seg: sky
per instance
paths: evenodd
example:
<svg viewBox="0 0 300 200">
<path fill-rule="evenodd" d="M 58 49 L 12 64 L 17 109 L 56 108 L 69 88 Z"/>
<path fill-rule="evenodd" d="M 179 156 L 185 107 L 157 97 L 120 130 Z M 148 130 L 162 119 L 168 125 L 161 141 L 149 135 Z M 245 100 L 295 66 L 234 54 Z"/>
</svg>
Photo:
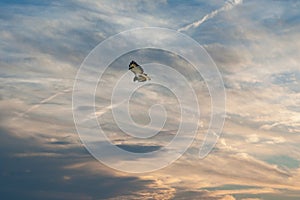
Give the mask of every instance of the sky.
<svg viewBox="0 0 300 200">
<path fill-rule="evenodd" d="M 300 52 L 300 0 L 215 0 L 169 1 L 165 0 L 149 1 L 112 1 L 72 0 L 66 1 L 0 0 L 0 164 L 0 199 L 196 199 L 219 200 L 295 200 L 300 198 Z M 215 132 L 219 139 L 211 152 L 203 158 L 199 158 L 199 150 L 209 127 L 211 116 L 225 120 L 221 132 Z M 131 59 L 140 63 L 152 80 L 144 83 L 132 82 L 134 75 L 127 69 Z M 117 52 L 144 44 L 146 48 L 134 49 L 118 56 Z M 160 47 L 166 45 L 178 53 L 151 47 L 152 43 Z M 189 60 L 199 60 L 200 75 Z M 193 41 L 202 46 L 197 52 L 189 46 Z M 221 77 L 226 96 L 222 96 L 223 87 L 218 87 L 218 81 Z M 212 107 L 217 103 L 224 103 L 226 114 L 218 106 Z M 122 149 L 122 153 L 110 151 L 110 146 Z M 126 104 L 130 111 L 126 113 L 121 110 Z M 212 95 L 210 87 L 215 88 L 216 97 Z M 117 54 L 110 63 L 108 58 Z M 99 135 L 100 131 L 105 132 L 105 137 Z M 128 113 L 135 124 L 128 120 Z M 149 27 L 157 27 L 153 33 Z M 168 33 L 178 35 L 172 38 Z"/>
</svg>

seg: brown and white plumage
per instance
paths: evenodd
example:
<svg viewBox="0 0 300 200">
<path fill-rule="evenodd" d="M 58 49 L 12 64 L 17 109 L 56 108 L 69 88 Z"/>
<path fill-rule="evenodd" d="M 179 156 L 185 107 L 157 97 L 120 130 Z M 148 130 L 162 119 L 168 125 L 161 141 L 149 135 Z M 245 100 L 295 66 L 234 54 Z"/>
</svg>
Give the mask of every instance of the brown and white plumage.
<svg viewBox="0 0 300 200">
<path fill-rule="evenodd" d="M 134 61 L 131 61 L 129 65 L 129 70 L 131 70 L 135 75 L 134 80 L 133 78 L 134 83 L 135 81 L 142 82 L 149 80 L 151 80 L 151 78 L 145 73 L 144 72 L 143 68 Z"/>
</svg>

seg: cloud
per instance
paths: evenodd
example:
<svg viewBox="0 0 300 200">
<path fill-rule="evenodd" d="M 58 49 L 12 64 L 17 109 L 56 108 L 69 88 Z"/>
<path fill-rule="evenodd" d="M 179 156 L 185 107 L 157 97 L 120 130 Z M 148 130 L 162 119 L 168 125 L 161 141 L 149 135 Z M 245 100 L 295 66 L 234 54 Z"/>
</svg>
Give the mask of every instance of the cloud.
<svg viewBox="0 0 300 200">
<path fill-rule="evenodd" d="M 142 179 L 123 173 L 118 173 L 96 161 L 92 157 L 88 155 L 83 146 L 73 149 L 57 150 L 44 146 L 40 146 L 35 140 L 29 139 L 21 139 L 17 137 L 13 137 L 7 130 L 0 129 L 1 143 L 1 151 L 0 155 L 2 160 L 5 164 L 0 166 L 1 176 L 0 182 L 3 186 L 0 190 L 3 197 L 9 199 L 18 199 L 22 198 L 35 199 L 43 198 L 48 199 L 108 199 L 117 196 L 124 196 L 124 198 L 149 196 L 150 197 L 165 197 L 172 196 L 172 189 L 148 179 Z M 15 189 L 19 189 L 16 194 Z M 79 190 L 77 188 L 85 188 Z"/>
<path fill-rule="evenodd" d="M 290 175 L 283 171 L 271 165 L 262 162 L 248 155 L 243 154 L 239 154 L 228 156 L 228 153 L 220 152 L 218 153 L 213 153 L 203 161 L 192 164 L 191 158 L 187 159 L 183 158 L 178 162 L 166 169 L 154 173 L 153 176 L 158 177 L 164 182 L 168 183 L 179 190 L 178 194 L 180 197 L 181 191 L 187 190 L 186 194 L 187 198 L 189 195 L 188 191 L 206 191 L 206 197 L 214 198 L 218 199 L 225 198 L 226 195 L 241 194 L 270 194 L 279 193 L 282 188 L 293 190 L 297 187 L 295 182 L 293 183 L 288 181 Z M 220 187 L 210 190 L 207 186 L 210 184 Z M 242 184 L 249 183 L 248 188 L 239 188 Z M 225 184 L 234 184 L 228 188 L 223 185 Z M 212 178 L 214 183 L 208 183 L 207 180 L 211 180 Z M 261 177 L 266 177 L 266 174 L 268 178 L 263 180 Z M 171 175 L 176 172 L 176 176 Z"/>
<path fill-rule="evenodd" d="M 238 9 L 232 10 L 236 5 L 241 5 L 243 1 L 228 1 L 220 8 L 207 14 L 207 10 L 217 7 L 214 0 L 210 5 L 204 2 L 186 2 L 179 4 L 174 1 L 150 2 L 141 1 L 113 3 L 109 1 L 96 2 L 92 1 L 48 2 L 35 3 L 18 1 L 2 2 L 0 16 L 1 38 L 0 63 L 1 67 L 0 84 L 1 129 L 0 154 L 3 163 L 0 167 L 1 194 L 16 199 L 27 197 L 31 199 L 85 199 L 110 198 L 139 199 L 143 198 L 172 199 L 200 198 L 205 199 L 271 199 L 275 196 L 282 199 L 299 199 L 299 108 L 299 22 L 299 4 L 293 1 L 255 1 L 245 1 Z M 145 50 L 122 56 L 113 63 L 105 79 L 108 83 L 112 83 L 127 70 L 127 61 L 133 58 L 146 63 L 159 62 L 172 66 L 188 77 L 192 84 L 199 86 L 196 93 L 200 101 L 202 124 L 195 142 L 183 157 L 172 165 L 155 173 L 136 175 L 124 174 L 111 170 L 93 159 L 84 148 L 75 130 L 72 114 L 70 93 L 76 72 L 85 56 L 100 42 L 112 35 L 131 28 L 153 26 L 172 28 L 180 27 L 184 23 L 188 24 L 178 30 L 183 31 L 198 27 L 210 19 L 215 19 L 200 30 L 196 30 L 191 36 L 205 47 L 221 71 L 227 91 L 227 119 L 222 137 L 213 152 L 203 161 L 195 157 L 209 123 L 210 101 L 209 94 L 203 80 L 194 74 L 191 66 L 177 57 L 161 51 L 153 52 Z M 125 149 L 137 152 L 155 150 L 171 141 L 175 134 L 174 125 L 178 120 L 176 103 L 168 92 L 158 90 L 154 87 L 144 88 L 136 93 L 133 117 L 140 122 L 146 122 L 148 115 L 141 117 L 140 110 L 147 114 L 149 105 L 158 99 L 167 106 L 172 115 L 167 127 L 150 141 L 143 141 L 124 135 L 113 122 L 109 98 L 111 88 L 103 88 L 99 83 L 96 100 L 96 116 L 86 115 L 98 119 L 112 141 Z M 215 16 L 230 10 L 222 19 Z M 90 109 L 92 105 L 84 105 L 81 109 Z M 118 154 L 110 159 L 118 160 Z M 205 17 L 197 20 L 199 14 Z M 96 66 L 92 73 L 98 72 Z M 246 184 L 245 188 L 237 187 Z M 149 37 L 144 34 L 141 38 Z"/>
<path fill-rule="evenodd" d="M 200 26 L 201 24 L 210 19 L 215 17 L 215 16 L 221 12 L 225 11 L 229 11 L 230 10 L 236 6 L 242 3 L 244 1 L 240 0 L 230 0 L 225 2 L 224 6 L 207 14 L 201 19 L 185 26 L 181 28 L 178 29 L 178 31 L 186 31 L 191 28 L 196 28 Z"/>
</svg>

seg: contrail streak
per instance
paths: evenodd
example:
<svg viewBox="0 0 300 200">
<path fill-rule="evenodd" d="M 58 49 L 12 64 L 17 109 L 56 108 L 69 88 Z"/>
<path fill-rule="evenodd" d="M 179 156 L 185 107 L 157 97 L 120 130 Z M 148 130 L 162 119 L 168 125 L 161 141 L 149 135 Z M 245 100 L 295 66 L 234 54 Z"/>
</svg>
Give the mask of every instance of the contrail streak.
<svg viewBox="0 0 300 200">
<path fill-rule="evenodd" d="M 201 19 L 185 26 L 181 28 L 178 29 L 178 31 L 186 31 L 191 28 L 196 28 L 198 27 L 207 20 L 212 18 L 216 16 L 217 14 L 221 12 L 230 10 L 236 6 L 242 3 L 243 0 L 228 0 L 224 5 L 224 6 L 216 10 L 215 10 L 210 13 L 206 15 Z"/>
<path fill-rule="evenodd" d="M 115 108 L 116 107 L 117 107 L 124 103 L 127 100 L 123 100 L 122 102 L 116 104 L 112 104 L 101 109 L 102 110 L 95 111 L 95 112 L 90 114 L 89 117 L 84 121 L 86 121 L 99 118 L 100 117 L 109 111 Z"/>
<path fill-rule="evenodd" d="M 24 115 L 30 112 L 35 109 L 39 108 L 42 105 L 50 101 L 60 95 L 65 94 L 69 92 L 71 92 L 71 90 L 65 90 L 60 92 L 59 92 L 52 95 L 42 100 L 38 103 L 32 106 L 26 110 L 26 111 L 19 114 L 18 117 L 19 118 L 23 117 Z"/>
</svg>

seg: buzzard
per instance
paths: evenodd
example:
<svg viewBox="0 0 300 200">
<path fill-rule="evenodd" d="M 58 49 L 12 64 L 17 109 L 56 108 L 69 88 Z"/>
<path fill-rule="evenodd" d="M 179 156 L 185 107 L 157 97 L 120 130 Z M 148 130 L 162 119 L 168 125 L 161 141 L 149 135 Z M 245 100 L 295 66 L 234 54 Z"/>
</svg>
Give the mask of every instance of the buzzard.
<svg viewBox="0 0 300 200">
<path fill-rule="evenodd" d="M 138 64 L 134 61 L 131 61 L 129 65 L 129 70 L 131 70 L 135 75 L 134 80 L 133 78 L 134 83 L 136 81 L 140 82 L 144 82 L 148 80 L 152 80 L 151 79 L 146 73 L 145 74 L 143 68 Z"/>
</svg>

